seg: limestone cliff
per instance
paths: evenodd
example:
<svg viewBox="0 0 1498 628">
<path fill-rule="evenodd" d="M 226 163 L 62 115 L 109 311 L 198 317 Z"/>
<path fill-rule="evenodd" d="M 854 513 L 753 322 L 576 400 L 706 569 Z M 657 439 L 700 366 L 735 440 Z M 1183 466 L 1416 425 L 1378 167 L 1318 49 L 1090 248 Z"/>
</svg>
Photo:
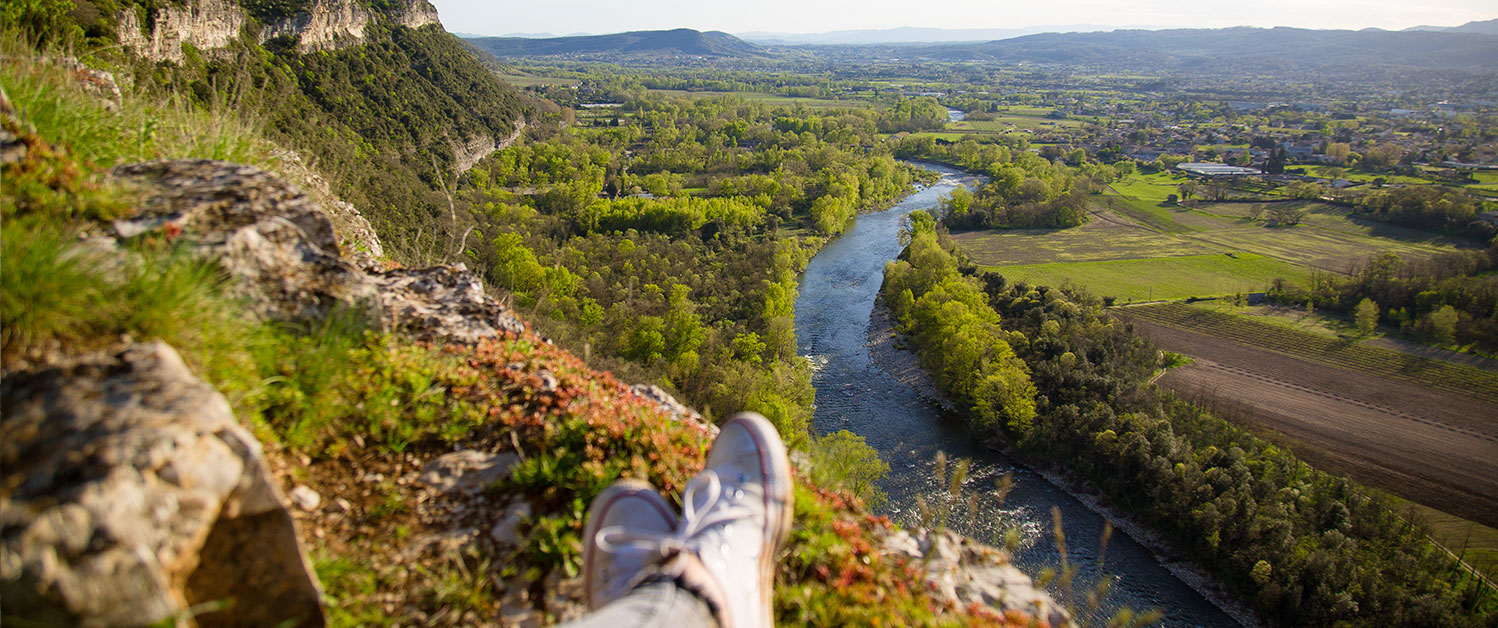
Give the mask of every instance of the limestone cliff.
<svg viewBox="0 0 1498 628">
<path fill-rule="evenodd" d="M 262 21 L 255 19 L 243 5 L 233 0 L 197 0 L 180 5 L 167 4 L 159 8 L 151 22 L 146 24 L 145 11 L 134 8 L 126 8 L 119 17 L 118 29 L 121 45 L 144 57 L 158 61 L 182 61 L 184 44 L 203 51 L 222 49 L 241 36 L 249 36 L 261 44 L 277 38 L 291 38 L 300 52 L 337 49 L 361 43 L 371 23 L 378 19 L 387 19 L 400 26 L 414 28 L 440 23 L 435 7 L 427 0 L 404 0 L 396 2 L 385 14 L 372 10 L 361 0 L 313 0 L 304 10 L 292 15 Z"/>
</svg>

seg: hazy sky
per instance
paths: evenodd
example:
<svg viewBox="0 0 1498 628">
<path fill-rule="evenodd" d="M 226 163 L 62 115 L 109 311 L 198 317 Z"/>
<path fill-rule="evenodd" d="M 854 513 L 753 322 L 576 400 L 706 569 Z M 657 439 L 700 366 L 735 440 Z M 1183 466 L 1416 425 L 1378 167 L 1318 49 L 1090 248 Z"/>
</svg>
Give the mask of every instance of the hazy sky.
<svg viewBox="0 0 1498 628">
<path fill-rule="evenodd" d="M 476 0 L 434 0 L 447 30 L 488 35 L 543 32 L 561 35 L 578 32 L 601 33 L 686 27 L 702 30 L 814 33 L 838 30 L 890 28 L 904 26 L 955 28 L 1016 28 L 1040 25 L 1089 25 L 1163 27 L 1292 26 L 1310 28 L 1402 28 L 1422 24 L 1449 26 L 1498 17 L 1498 7 L 1493 0 L 1176 0 L 949 0 L 929 3 L 904 0 L 531 0 L 525 2 Z"/>
</svg>

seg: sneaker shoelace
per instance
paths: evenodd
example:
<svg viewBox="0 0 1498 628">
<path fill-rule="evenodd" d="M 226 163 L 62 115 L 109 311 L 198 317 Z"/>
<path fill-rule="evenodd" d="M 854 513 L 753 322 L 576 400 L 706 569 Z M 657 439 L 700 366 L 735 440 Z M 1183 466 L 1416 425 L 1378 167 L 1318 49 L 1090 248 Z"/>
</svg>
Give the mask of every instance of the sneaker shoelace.
<svg viewBox="0 0 1498 628">
<path fill-rule="evenodd" d="M 705 470 L 691 480 L 683 494 L 684 511 L 681 521 L 675 530 L 669 533 L 632 529 L 617 525 L 602 528 L 593 540 L 601 551 L 613 553 L 626 549 L 633 549 L 666 557 L 684 551 L 696 551 L 701 545 L 701 533 L 721 524 L 727 524 L 750 515 L 750 510 L 737 502 L 743 492 L 735 487 L 726 493 L 723 484 L 715 470 Z M 702 507 L 697 506 L 700 499 Z"/>
</svg>

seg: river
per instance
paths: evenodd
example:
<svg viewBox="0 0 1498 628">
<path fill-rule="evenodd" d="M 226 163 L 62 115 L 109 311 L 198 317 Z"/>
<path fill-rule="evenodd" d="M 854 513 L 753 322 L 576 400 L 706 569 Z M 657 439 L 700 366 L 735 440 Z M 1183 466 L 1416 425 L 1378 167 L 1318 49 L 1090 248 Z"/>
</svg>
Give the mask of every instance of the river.
<svg viewBox="0 0 1498 628">
<path fill-rule="evenodd" d="M 900 219 L 913 210 L 934 208 L 939 198 L 959 185 L 976 183 L 976 178 L 945 167 L 926 166 L 943 174 L 940 182 L 917 192 L 888 210 L 859 216 L 851 228 L 817 254 L 804 272 L 795 309 L 798 349 L 813 362 L 817 404 L 813 426 L 819 434 L 845 429 L 864 437 L 891 469 L 880 484 L 890 497 L 883 513 L 906 525 L 919 523 L 915 498 L 922 495 L 933 502 L 945 493 L 935 485 L 931 464 L 938 452 L 972 461 L 967 491 L 992 493 L 995 480 L 1011 473 L 1015 484 L 1002 506 L 987 498 L 978 515 L 958 517 L 949 527 L 995 545 L 1003 530 L 1016 529 L 1021 541 L 1014 560 L 1031 575 L 1061 563 L 1052 530 L 1052 507 L 1060 508 L 1068 560 L 1080 567 L 1078 591 L 1088 589 L 1106 577 L 1113 581 L 1103 617 L 1122 606 L 1141 611 L 1157 608 L 1167 613 L 1162 625 L 1227 627 L 1241 625 L 1164 567 L 1151 551 L 1116 530 L 1106 550 L 1105 562 L 1099 564 L 1099 542 L 1105 520 L 1070 493 L 1004 455 L 981 445 L 959 417 L 942 409 L 910 376 L 914 357 L 891 342 L 870 342 L 888 335 L 874 307 L 885 263 L 895 258 L 902 248 L 897 239 Z"/>
</svg>

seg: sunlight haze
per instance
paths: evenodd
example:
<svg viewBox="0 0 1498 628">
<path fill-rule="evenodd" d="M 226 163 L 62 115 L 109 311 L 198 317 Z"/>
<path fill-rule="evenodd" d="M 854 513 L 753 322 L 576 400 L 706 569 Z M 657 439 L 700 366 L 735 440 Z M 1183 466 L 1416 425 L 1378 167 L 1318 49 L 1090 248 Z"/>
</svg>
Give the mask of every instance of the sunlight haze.
<svg viewBox="0 0 1498 628">
<path fill-rule="evenodd" d="M 910 4 L 891 0 L 825 0 L 814 2 L 775 0 L 753 3 L 721 3 L 690 0 L 648 0 L 626 3 L 597 0 L 562 3 L 495 3 L 478 0 L 434 0 L 444 24 L 451 31 L 493 36 L 520 33 L 546 33 L 557 36 L 578 33 L 600 34 L 637 30 L 687 28 L 731 32 L 815 33 L 840 30 L 921 27 L 960 29 L 983 28 L 1017 28 L 1044 25 L 1105 25 L 1110 28 L 1215 28 L 1235 26 L 1285 26 L 1326 29 L 1380 28 L 1394 30 L 1420 25 L 1453 26 L 1494 17 L 1492 0 L 1449 0 L 1415 4 L 1401 0 L 1305 2 L 1294 0 L 1271 0 L 1249 3 L 1206 2 L 1186 3 L 1163 0 L 1126 3 L 1097 0 L 1063 0 L 1059 2 L 1027 3 L 962 0 L 943 3 L 927 11 L 913 11 Z"/>
</svg>

